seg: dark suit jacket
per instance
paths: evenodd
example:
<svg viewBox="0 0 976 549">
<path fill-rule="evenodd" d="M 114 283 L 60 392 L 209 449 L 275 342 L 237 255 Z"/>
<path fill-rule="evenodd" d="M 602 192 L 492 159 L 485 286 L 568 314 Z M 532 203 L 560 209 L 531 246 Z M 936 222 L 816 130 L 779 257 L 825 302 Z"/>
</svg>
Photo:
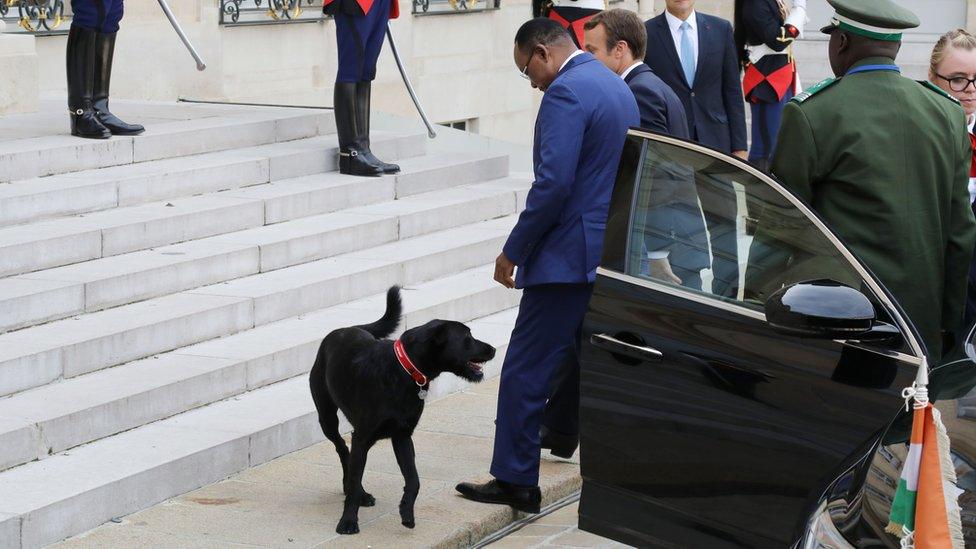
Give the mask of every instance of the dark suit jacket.
<svg viewBox="0 0 976 549">
<path fill-rule="evenodd" d="M 664 13 L 647 21 L 645 25 L 648 37 L 648 44 L 645 62 L 680 98 L 686 111 L 692 138 L 701 143 L 728 153 L 737 150 L 747 150 L 747 144 L 744 102 L 740 80 L 739 63 L 734 44 L 731 24 L 726 20 L 697 12 L 699 51 L 694 87 L 690 87 L 685 79 L 677 52 Z"/>
<path fill-rule="evenodd" d="M 548 283 L 593 283 L 602 252 L 603 239 L 610 198 L 628 128 L 639 124 L 638 109 L 633 95 L 623 80 L 587 52 L 570 59 L 545 92 L 536 120 L 533 153 L 535 179 L 528 194 L 525 207 L 503 248 L 505 255 L 518 266 L 516 284 L 519 288 Z"/>
<path fill-rule="evenodd" d="M 666 134 L 685 139 L 689 138 L 688 124 L 684 108 L 680 100 L 673 90 L 663 81 L 645 64 L 641 64 L 633 69 L 626 77 L 625 81 L 635 96 L 640 114 L 641 127 L 660 133 Z"/>
</svg>

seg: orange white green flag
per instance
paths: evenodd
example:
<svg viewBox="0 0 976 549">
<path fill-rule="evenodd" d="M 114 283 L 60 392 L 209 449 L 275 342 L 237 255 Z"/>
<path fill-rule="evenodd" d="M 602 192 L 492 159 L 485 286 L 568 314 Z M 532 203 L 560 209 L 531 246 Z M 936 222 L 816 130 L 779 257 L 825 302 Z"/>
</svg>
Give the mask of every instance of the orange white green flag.
<svg viewBox="0 0 976 549">
<path fill-rule="evenodd" d="M 901 546 L 905 548 L 926 549 L 964 549 L 955 473 L 949 450 L 949 439 L 938 410 L 928 402 L 927 393 L 924 386 L 920 389 L 906 390 L 909 398 L 915 398 L 915 405 L 909 451 L 904 464 L 902 474 L 892 506 L 887 531 L 902 538 Z"/>
</svg>

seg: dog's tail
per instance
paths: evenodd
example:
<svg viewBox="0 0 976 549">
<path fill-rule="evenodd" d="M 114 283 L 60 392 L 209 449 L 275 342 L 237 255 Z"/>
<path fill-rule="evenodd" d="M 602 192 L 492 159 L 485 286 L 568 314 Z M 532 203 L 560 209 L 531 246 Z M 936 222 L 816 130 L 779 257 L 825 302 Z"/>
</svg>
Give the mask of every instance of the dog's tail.
<svg viewBox="0 0 976 549">
<path fill-rule="evenodd" d="M 396 330 L 400 322 L 402 313 L 402 305 L 399 286 L 393 286 L 388 289 L 387 296 L 386 311 L 380 319 L 370 324 L 355 326 L 358 328 L 365 330 L 378 339 L 386 338 Z"/>
</svg>

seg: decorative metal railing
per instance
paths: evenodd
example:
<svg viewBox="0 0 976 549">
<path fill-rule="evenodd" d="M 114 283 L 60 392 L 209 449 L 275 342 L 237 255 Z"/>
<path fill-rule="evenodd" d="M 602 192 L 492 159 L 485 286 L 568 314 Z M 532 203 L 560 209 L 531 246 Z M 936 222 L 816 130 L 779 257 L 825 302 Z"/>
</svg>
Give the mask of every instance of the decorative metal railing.
<svg viewBox="0 0 976 549">
<path fill-rule="evenodd" d="M 0 0 L 0 17 L 6 24 L 5 33 L 55 34 L 66 32 L 70 22 L 70 11 L 67 0 Z"/>
<path fill-rule="evenodd" d="M 322 9 L 323 0 L 220 0 L 220 25 L 249 25 L 291 23 L 303 23 L 319 21 L 323 20 Z"/>
<path fill-rule="evenodd" d="M 463 12 L 474 12 L 500 8 L 500 0 L 412 0 L 413 14 L 433 14 Z"/>
</svg>

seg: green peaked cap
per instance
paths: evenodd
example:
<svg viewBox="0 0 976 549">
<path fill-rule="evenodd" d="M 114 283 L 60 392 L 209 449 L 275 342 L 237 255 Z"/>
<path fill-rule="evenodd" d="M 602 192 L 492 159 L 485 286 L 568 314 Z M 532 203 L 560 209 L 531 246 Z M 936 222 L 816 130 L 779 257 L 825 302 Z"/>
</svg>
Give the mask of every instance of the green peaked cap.
<svg viewBox="0 0 976 549">
<path fill-rule="evenodd" d="M 877 40 L 890 41 L 900 41 L 904 30 L 920 26 L 920 21 L 916 14 L 890 0 L 826 0 L 834 8 L 835 12 L 829 24 L 820 30 L 827 34 L 839 29 Z"/>
</svg>

